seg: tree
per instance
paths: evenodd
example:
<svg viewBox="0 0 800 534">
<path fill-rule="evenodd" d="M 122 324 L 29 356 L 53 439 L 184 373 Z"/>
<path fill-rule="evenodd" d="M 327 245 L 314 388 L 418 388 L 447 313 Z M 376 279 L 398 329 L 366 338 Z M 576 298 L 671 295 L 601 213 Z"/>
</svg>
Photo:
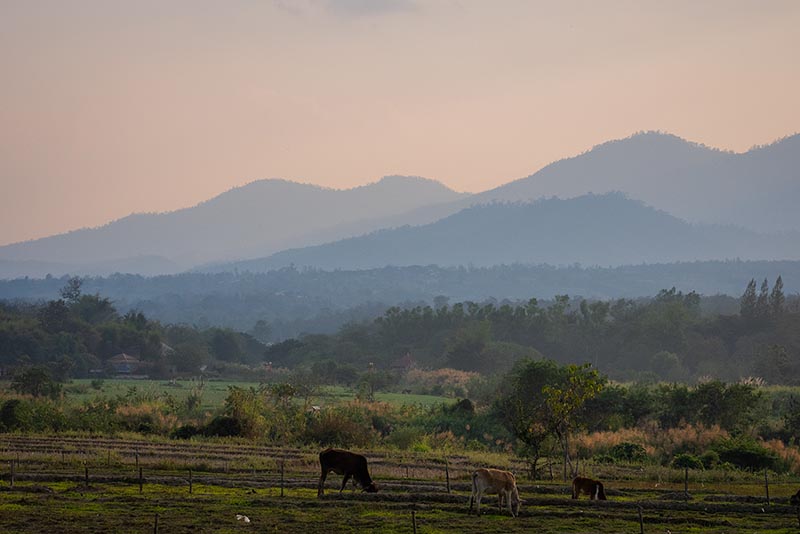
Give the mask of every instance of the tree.
<svg viewBox="0 0 800 534">
<path fill-rule="evenodd" d="M 249 333 L 255 338 L 262 343 L 266 344 L 271 340 L 272 332 L 272 328 L 268 322 L 262 319 L 257 321 Z"/>
<path fill-rule="evenodd" d="M 756 303 L 757 299 L 756 294 L 756 283 L 754 279 L 751 279 L 748 284 L 740 300 L 740 314 L 743 318 L 750 319 L 754 318 L 756 314 Z"/>
<path fill-rule="evenodd" d="M 765 278 L 762 283 L 760 289 L 756 302 L 755 309 L 755 316 L 762 319 L 769 316 L 769 287 L 767 279 Z"/>
<path fill-rule="evenodd" d="M 70 304 L 76 303 L 81 298 L 81 293 L 82 279 L 79 277 L 72 277 L 68 279 L 67 283 L 59 292 L 62 299 Z"/>
<path fill-rule="evenodd" d="M 545 445 L 554 432 L 553 423 L 543 390 L 547 385 L 563 382 L 565 375 L 564 369 L 551 360 L 522 360 L 509 375 L 510 388 L 495 401 L 494 411 L 502 418 L 504 424 L 523 444 L 523 453 L 529 460 L 532 477 L 536 478 L 537 464 L 545 449 Z"/>
<path fill-rule="evenodd" d="M 776 280 L 769 298 L 769 307 L 772 316 L 776 317 L 782 315 L 784 307 L 785 299 L 783 292 L 783 286 L 782 277 L 779 275 Z"/>
<path fill-rule="evenodd" d="M 562 445 L 564 453 L 564 481 L 567 481 L 567 467 L 570 463 L 569 452 L 569 436 L 571 429 L 577 425 L 579 412 L 586 402 L 594 398 L 603 388 L 605 380 L 589 364 L 577 365 L 566 366 L 567 379 L 563 385 L 550 386 L 546 385 L 542 390 L 546 398 L 546 403 L 553 419 L 555 431 Z"/>
<path fill-rule="evenodd" d="M 60 395 L 61 391 L 61 385 L 54 381 L 50 373 L 47 368 L 40 366 L 33 366 L 15 375 L 11 385 L 12 389 L 22 394 L 28 394 L 37 397 L 45 396 L 54 399 Z"/>
</svg>

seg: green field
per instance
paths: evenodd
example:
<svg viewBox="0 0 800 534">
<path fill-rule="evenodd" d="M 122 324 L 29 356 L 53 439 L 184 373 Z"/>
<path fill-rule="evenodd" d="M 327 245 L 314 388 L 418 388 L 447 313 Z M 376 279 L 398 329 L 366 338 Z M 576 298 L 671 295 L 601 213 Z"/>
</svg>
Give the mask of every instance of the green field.
<svg viewBox="0 0 800 534">
<path fill-rule="evenodd" d="M 168 393 L 180 401 L 185 400 L 198 383 L 190 380 L 181 380 L 171 383 L 167 380 L 133 379 L 103 379 L 100 389 L 92 388 L 90 379 L 74 379 L 67 386 L 67 400 L 76 404 L 102 396 L 109 397 L 124 396 L 135 387 L 137 392 L 153 396 Z M 259 387 L 259 382 L 211 380 L 204 383 L 201 409 L 212 410 L 220 408 L 223 404 L 230 386 L 244 387 Z M 375 400 L 397 404 L 409 404 L 426 406 L 454 402 L 451 398 L 429 395 L 375 392 Z M 335 404 L 355 399 L 355 390 L 339 386 L 324 386 L 319 389 L 319 395 L 312 398 L 312 404 L 327 405 Z M 0 382 L 0 389 L 9 387 L 9 382 Z"/>
<path fill-rule="evenodd" d="M 771 504 L 767 505 L 762 476 L 748 475 L 714 484 L 710 475 L 691 476 L 689 502 L 682 500 L 681 472 L 647 472 L 616 467 L 589 466 L 590 473 L 605 480 L 609 501 L 572 501 L 563 481 L 528 481 L 514 458 L 474 453 L 449 456 L 446 466 L 441 455 L 402 453 L 383 450 L 365 451 L 373 475 L 382 491 L 370 495 L 349 489 L 338 495 L 339 476 L 329 476 L 324 499 L 315 496 L 318 476 L 317 450 L 257 446 L 241 441 L 185 441 L 0 435 L 0 533 L 50 533 L 153 532 L 157 513 L 159 532 L 195 533 L 278 532 L 326 533 L 331 532 L 413 533 L 412 512 L 419 533 L 464 532 L 602 532 L 639 532 L 639 510 L 647 533 L 763 533 L 798 532 L 797 509 L 787 505 L 787 497 L 796 491 L 797 481 L 777 480 L 770 486 Z M 480 517 L 467 514 L 470 471 L 481 464 L 513 468 L 517 473 L 523 505 L 518 519 L 497 511 L 495 496 L 485 498 Z M 11 488 L 10 465 L 15 464 L 15 482 Z M 137 462 L 144 474 L 140 493 Z M 237 513 L 248 516 L 250 524 L 236 518 Z"/>
</svg>

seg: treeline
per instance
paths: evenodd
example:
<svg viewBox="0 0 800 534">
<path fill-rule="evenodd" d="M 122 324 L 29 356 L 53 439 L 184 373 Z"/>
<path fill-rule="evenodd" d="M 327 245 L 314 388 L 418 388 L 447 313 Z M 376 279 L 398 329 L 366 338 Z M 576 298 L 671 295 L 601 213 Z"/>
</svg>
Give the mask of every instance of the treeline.
<svg viewBox="0 0 800 534">
<path fill-rule="evenodd" d="M 559 295 L 547 306 L 542 306 L 535 298 L 522 305 L 465 302 L 450 305 L 445 298 L 436 299 L 434 305 L 409 308 L 393 307 L 373 322 L 348 324 L 335 335 L 310 335 L 269 346 L 265 357 L 280 365 L 294 365 L 328 359 L 364 368 L 370 361 L 379 367 L 391 367 L 402 355 L 409 354 L 422 367 L 447 367 L 486 374 L 507 371 L 521 358 L 545 356 L 563 364 L 588 362 L 615 380 L 692 381 L 705 376 L 733 381 L 753 375 L 773 384 L 800 384 L 800 317 L 796 299 L 785 300 L 779 276 L 772 292 L 765 281 L 750 309 L 750 288 L 742 297 L 742 314 L 709 316 L 701 313 L 701 299 L 695 292 L 685 293 L 673 289 L 663 290 L 650 300 L 588 301 Z"/>
<path fill-rule="evenodd" d="M 532 297 L 548 300 L 561 293 L 603 299 L 625 298 L 633 299 L 656 294 L 660 289 L 681 283 L 676 288 L 684 292 L 693 290 L 704 295 L 739 295 L 753 275 L 775 277 L 781 273 L 789 280 L 800 280 L 800 261 L 710 261 L 610 268 L 572 266 L 524 265 L 505 265 L 486 268 L 464 267 L 441 268 L 436 266 L 390 267 L 358 271 L 325 271 L 290 267 L 265 273 L 236 272 L 214 273 L 188 273 L 150 278 L 134 275 L 83 278 L 83 287 L 86 294 L 99 294 L 111 300 L 123 314 L 133 309 L 164 323 L 182 323 L 204 328 L 215 326 L 248 331 L 259 321 L 267 321 L 271 327 L 271 341 L 279 341 L 306 333 L 332 333 L 348 322 L 370 320 L 382 314 L 390 306 L 402 303 L 431 303 L 436 296 L 448 296 L 452 302 L 476 301 L 523 302 Z M 67 283 L 68 278 L 0 280 L 0 298 L 8 301 L 43 302 L 58 298 L 58 290 Z M 703 302 L 714 305 L 710 312 L 731 314 L 738 311 L 738 305 L 733 299 L 721 297 Z M 800 287 L 788 284 L 786 294 L 796 293 Z"/>
<path fill-rule="evenodd" d="M 198 374 L 202 369 L 208 375 L 224 374 L 228 376 L 247 375 L 253 372 L 243 364 L 256 365 L 263 360 L 265 345 L 254 336 L 265 332 L 265 324 L 256 325 L 253 335 L 222 328 L 199 329 L 183 325 L 165 325 L 148 319 L 143 313 L 135 311 L 120 314 L 109 299 L 96 295 L 82 294 L 81 279 L 71 278 L 60 291 L 60 298 L 40 304 L 0 303 L 0 368 L 10 373 L 17 369 L 32 367 L 44 370 L 53 381 L 60 382 L 72 377 L 104 376 L 117 374 L 110 358 L 120 354 L 127 354 L 137 361 L 126 373 L 163 377 L 179 374 Z"/>
<path fill-rule="evenodd" d="M 703 301 L 696 293 L 664 289 L 651 299 L 596 301 L 559 296 L 545 305 L 533 298 L 523 304 L 467 301 L 450 304 L 446 297 L 436 297 L 432 306 L 392 307 L 375 320 L 349 322 L 333 334 L 309 334 L 271 344 L 272 324 L 260 320 L 246 333 L 223 328 L 198 328 L 182 324 L 164 325 L 134 310 L 121 315 L 107 297 L 84 294 L 81 279 L 70 279 L 58 299 L 41 304 L 0 304 L 0 367 L 46 364 L 57 379 L 115 373 L 109 359 L 124 352 L 144 362 L 142 374 L 158 377 L 204 373 L 208 376 L 252 376 L 253 367 L 309 367 L 334 381 L 370 370 L 450 368 L 487 374 L 507 372 L 519 359 L 548 357 L 561 364 L 588 362 L 614 380 L 693 382 L 706 376 L 732 382 L 751 375 L 771 384 L 800 384 L 800 314 L 797 299 L 785 297 L 780 276 L 771 289 L 766 279 L 754 294 L 755 280 L 748 285 L 740 301 L 741 313 L 730 315 L 701 313 Z"/>
</svg>

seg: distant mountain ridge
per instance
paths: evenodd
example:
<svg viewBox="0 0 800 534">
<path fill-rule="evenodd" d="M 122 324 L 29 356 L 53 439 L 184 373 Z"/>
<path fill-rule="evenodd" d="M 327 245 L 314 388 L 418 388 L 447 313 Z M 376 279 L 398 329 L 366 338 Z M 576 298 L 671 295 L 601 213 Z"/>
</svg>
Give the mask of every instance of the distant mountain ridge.
<svg viewBox="0 0 800 534">
<path fill-rule="evenodd" d="M 324 244 L 385 229 L 432 224 L 473 206 L 495 202 L 527 202 L 550 197 L 569 199 L 592 193 L 624 192 L 628 196 L 691 223 L 729 225 L 765 233 L 800 231 L 800 212 L 795 206 L 800 198 L 800 134 L 740 154 L 714 149 L 665 133 L 649 132 L 601 144 L 579 155 L 552 163 L 532 175 L 475 195 L 454 192 L 438 182 L 417 177 L 390 176 L 371 184 L 343 191 L 281 180 L 260 180 L 229 191 L 193 207 L 167 213 L 130 215 L 103 226 L 0 247 L 0 278 L 54 274 L 107 274 L 115 270 L 149 275 L 174 273 L 196 267 L 214 271 L 239 259 L 263 258 L 280 251 Z M 768 236 L 760 240 L 747 233 L 754 245 L 733 257 L 750 257 L 759 251 L 781 254 L 760 259 L 785 258 L 788 249 L 758 245 L 758 241 L 777 239 Z M 503 262 L 510 254 L 500 250 L 496 262 Z M 659 257 L 659 261 L 679 261 L 682 257 Z M 380 265 L 391 263 L 392 251 Z M 341 263 L 351 265 L 346 257 Z"/>
<path fill-rule="evenodd" d="M 555 162 L 528 176 L 474 196 L 471 200 L 475 202 L 494 200 L 531 200 L 553 196 L 569 198 L 589 193 L 624 192 L 629 196 L 687 221 L 714 224 L 733 225 L 764 232 L 800 230 L 800 211 L 795 207 L 800 197 L 800 134 L 789 136 L 768 145 L 753 148 L 745 153 L 728 152 L 684 140 L 674 135 L 655 132 L 647 132 L 598 145 L 580 155 Z"/>
<path fill-rule="evenodd" d="M 171 272 L 186 269 L 199 263 L 257 256 L 294 246 L 320 243 L 317 233 L 324 234 L 326 239 L 336 239 L 376 229 L 368 221 L 391 214 L 405 212 L 424 205 L 454 200 L 464 196 L 435 181 L 417 177 L 390 176 L 374 183 L 346 190 L 329 189 L 281 180 L 260 180 L 231 190 L 191 208 L 156 214 L 134 214 L 98 228 L 79 230 L 55 236 L 0 247 L 0 260 L 46 262 L 52 264 L 63 264 L 73 272 L 92 271 L 97 264 L 125 265 L 124 259 L 142 256 L 160 257 L 174 265 Z"/>
<path fill-rule="evenodd" d="M 287 250 L 262 259 L 232 263 L 215 269 L 259 272 L 291 266 L 327 269 L 368 269 L 386 266 L 435 265 L 444 266 L 473 265 L 478 267 L 513 263 L 564 265 L 575 264 L 609 266 L 632 264 L 731 259 L 800 259 L 800 232 L 780 236 L 760 234 L 736 227 L 693 225 L 618 193 L 586 195 L 566 200 L 551 198 L 528 203 L 493 203 L 473 206 L 429 225 L 382 230 L 363 236 L 306 248 Z"/>
</svg>

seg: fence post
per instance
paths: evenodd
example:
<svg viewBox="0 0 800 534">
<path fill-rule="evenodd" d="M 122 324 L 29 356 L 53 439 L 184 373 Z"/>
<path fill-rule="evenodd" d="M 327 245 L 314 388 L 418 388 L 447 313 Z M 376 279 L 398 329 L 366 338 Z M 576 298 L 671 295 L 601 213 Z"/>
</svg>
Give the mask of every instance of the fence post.
<svg viewBox="0 0 800 534">
<path fill-rule="evenodd" d="M 638 515 L 640 526 L 640 534 L 644 534 L 644 528 L 643 519 L 642 506 L 638 504 Z"/>
<path fill-rule="evenodd" d="M 85 486 L 88 487 L 89 485 L 89 473 L 88 466 L 84 466 L 84 476 Z"/>
<path fill-rule="evenodd" d="M 137 471 L 139 468 L 140 470 L 139 459 L 139 453 L 138 449 L 139 448 L 135 449 L 135 463 Z"/>
<path fill-rule="evenodd" d="M 415 505 L 412 505 L 412 509 L 411 514 L 412 522 L 413 534 L 417 534 L 416 513 L 415 509 Z"/>
<path fill-rule="evenodd" d="M 154 524 L 154 534 L 158 534 L 158 526 L 159 514 L 157 513 L 155 513 Z"/>
<path fill-rule="evenodd" d="M 281 461 L 280 474 L 280 496 L 283 497 L 284 495 L 284 479 L 285 463 L 285 459 Z"/>
<path fill-rule="evenodd" d="M 12 489 L 14 487 L 15 477 L 14 462 L 12 459 L 10 462 L 10 483 Z"/>
<path fill-rule="evenodd" d="M 445 456 L 445 466 L 446 484 L 446 488 L 448 493 L 451 493 L 450 481 L 449 472 L 449 462 L 447 456 Z"/>
<path fill-rule="evenodd" d="M 766 495 L 767 505 L 770 505 L 769 486 L 768 475 L 768 471 L 766 467 L 764 470 L 765 491 Z"/>
<path fill-rule="evenodd" d="M 189 472 L 189 493 L 192 494 L 193 492 L 193 485 L 192 474 L 192 470 L 190 467 Z"/>
<path fill-rule="evenodd" d="M 689 501 L 688 486 L 688 467 L 685 467 L 684 488 L 685 500 Z"/>
<path fill-rule="evenodd" d="M 143 490 L 143 486 L 142 469 L 143 468 L 139 467 L 139 480 L 138 478 L 139 486 L 139 493 L 142 494 Z"/>
</svg>

